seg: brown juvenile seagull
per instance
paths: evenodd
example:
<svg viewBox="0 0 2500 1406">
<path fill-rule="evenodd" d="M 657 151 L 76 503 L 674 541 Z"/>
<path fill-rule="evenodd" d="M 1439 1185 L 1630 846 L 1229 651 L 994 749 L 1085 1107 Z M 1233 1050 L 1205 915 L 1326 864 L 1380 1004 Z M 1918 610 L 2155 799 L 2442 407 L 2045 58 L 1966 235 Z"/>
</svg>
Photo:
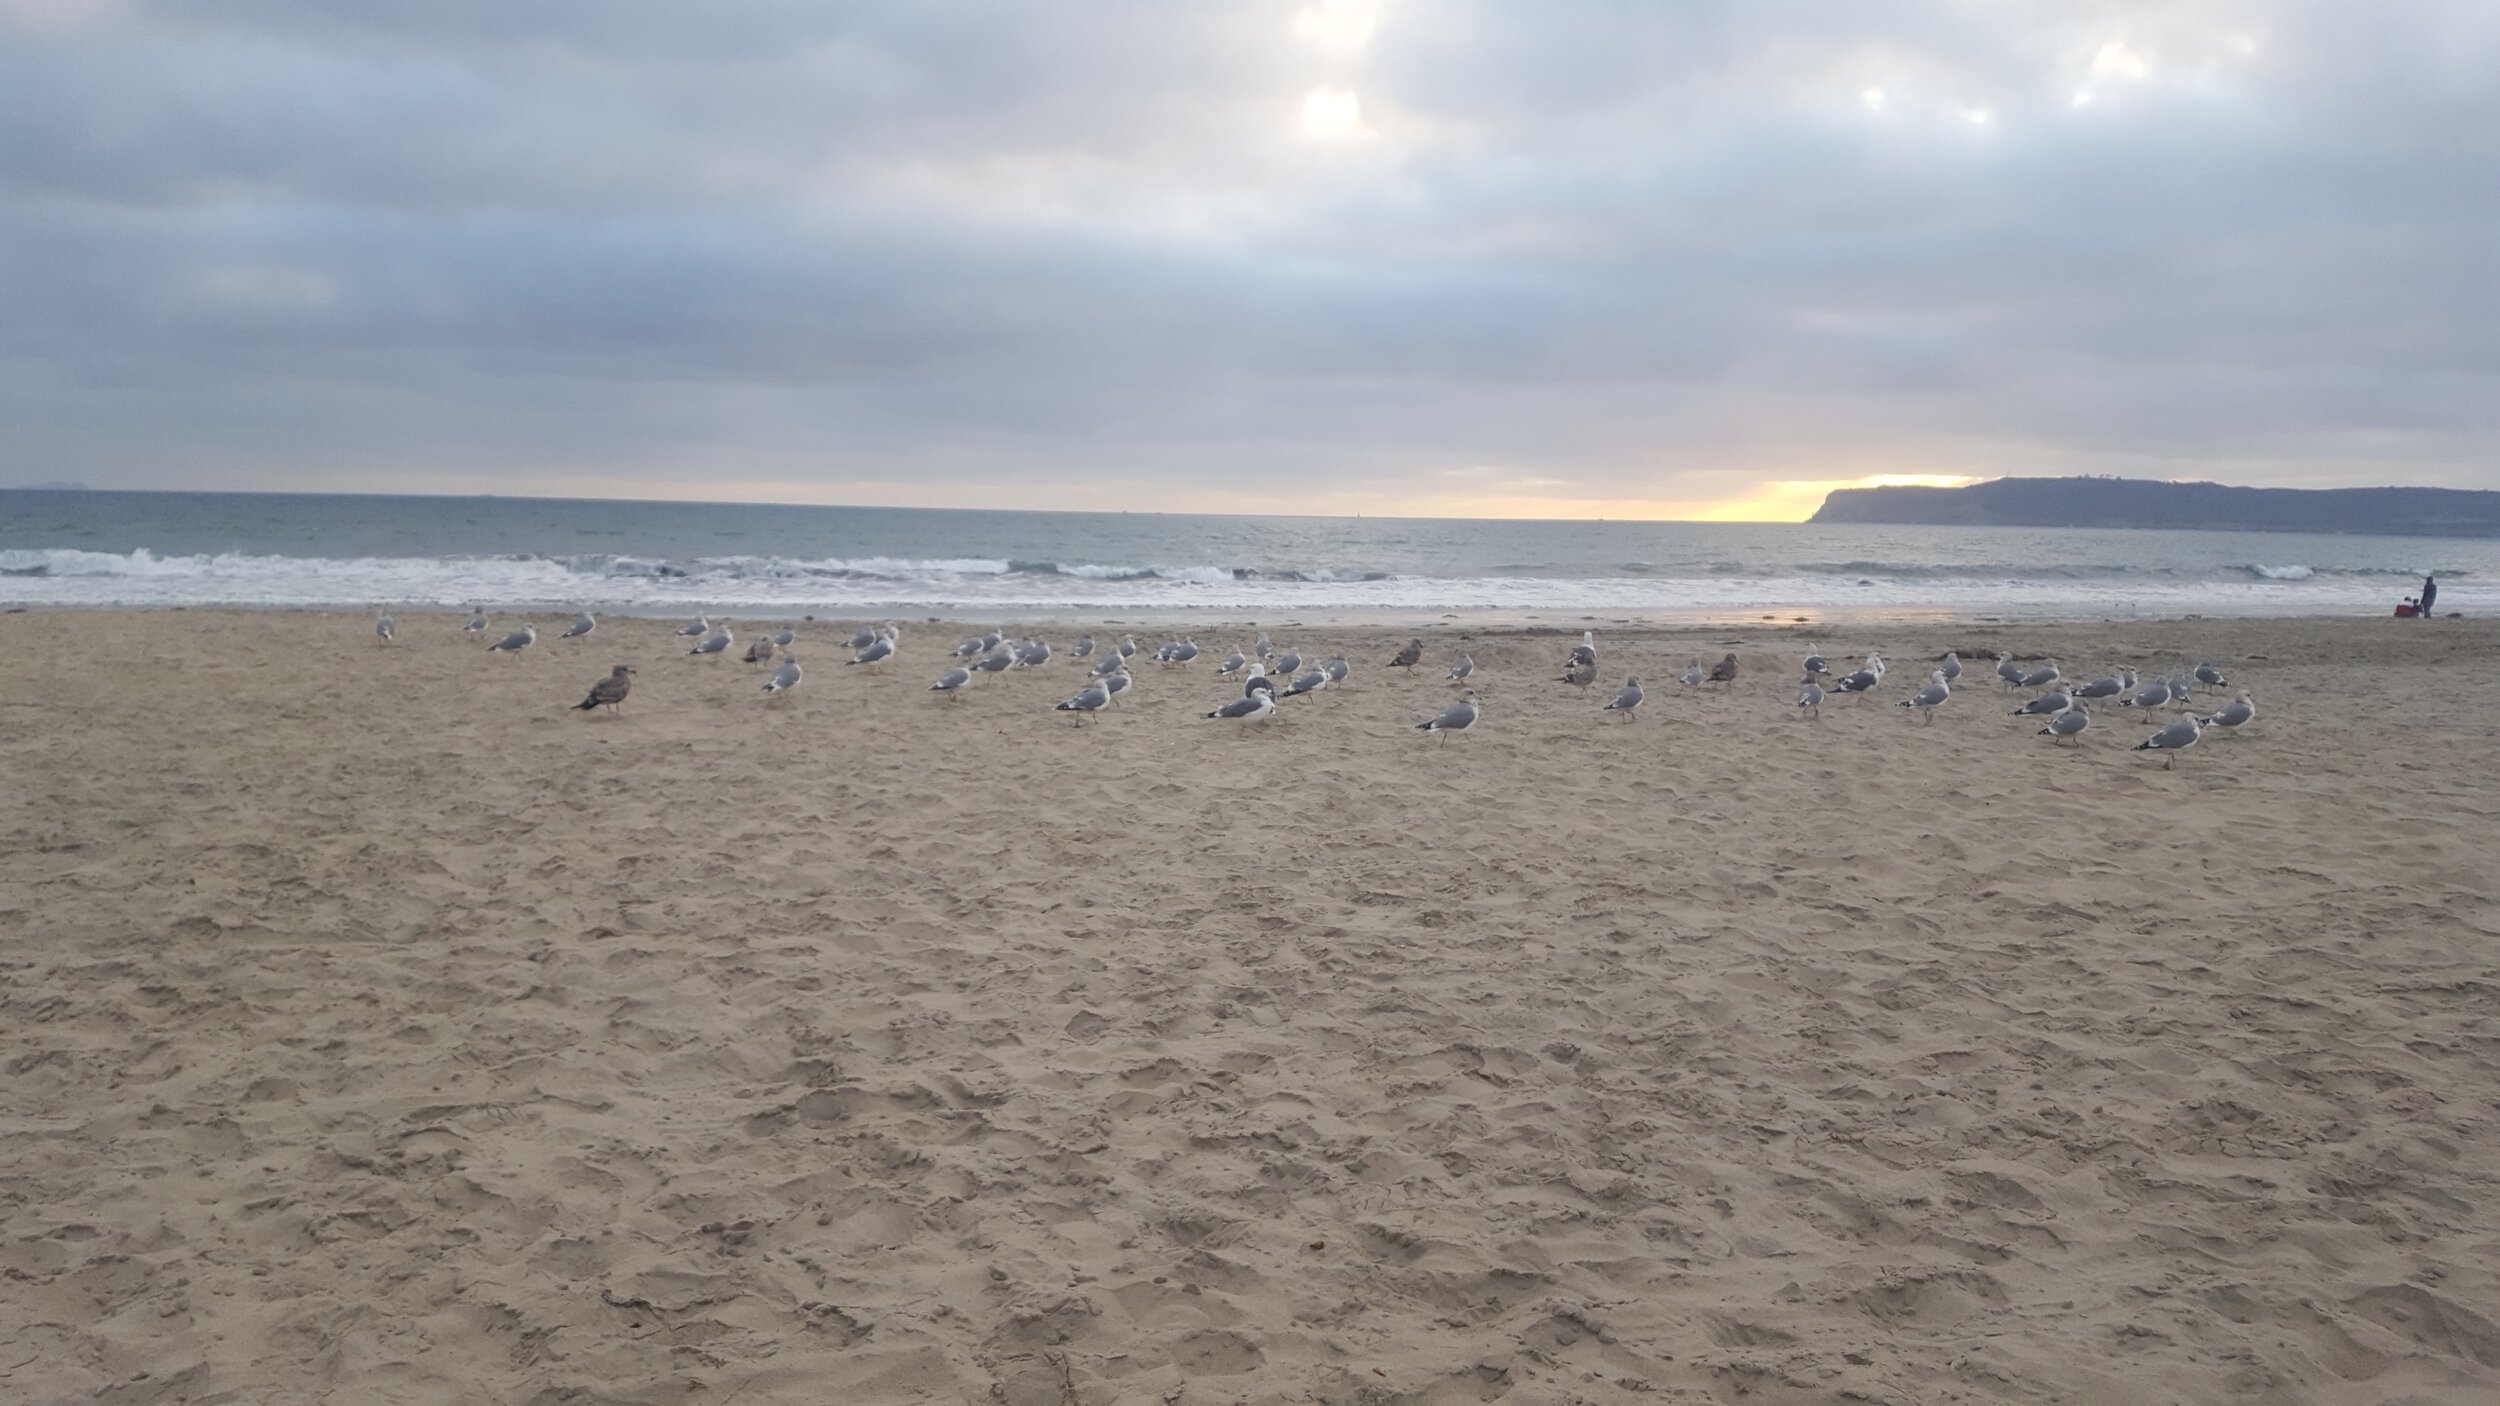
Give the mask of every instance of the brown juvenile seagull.
<svg viewBox="0 0 2500 1406">
<path fill-rule="evenodd" d="M 1412 640 L 1389 663 L 1389 667 L 1411 668 L 1418 664 L 1423 654 L 1423 647 L 1420 637 Z"/>
<path fill-rule="evenodd" d="M 620 705 L 630 692 L 630 676 L 634 671 L 627 666 L 620 664 L 615 666 L 610 676 L 596 682 L 582 702 L 574 710 L 589 711 L 603 705 L 608 707 L 612 712 L 621 711 Z"/>
<path fill-rule="evenodd" d="M 1731 682 L 1736 678 L 1738 671 L 1738 662 L 1736 654 L 1729 653 L 1717 664 L 1712 667 L 1707 677 L 1709 682 L 1726 683 Z"/>
</svg>

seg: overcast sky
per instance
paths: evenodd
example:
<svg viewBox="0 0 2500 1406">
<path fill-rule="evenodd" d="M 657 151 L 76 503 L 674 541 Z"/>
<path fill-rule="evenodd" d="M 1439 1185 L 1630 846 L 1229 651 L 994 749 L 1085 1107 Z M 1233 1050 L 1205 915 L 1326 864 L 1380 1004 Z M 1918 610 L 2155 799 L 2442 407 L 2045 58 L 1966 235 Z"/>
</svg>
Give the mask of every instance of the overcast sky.
<svg viewBox="0 0 2500 1406">
<path fill-rule="evenodd" d="M 0 483 L 698 497 L 1030 507 L 1659 516 L 1801 514 L 1829 483 L 1882 474 L 2116 473 L 2254 484 L 2500 483 L 2500 5 L 2489 3 L 1870 3 L 1866 0 L 1280 0 L 838 4 L 817 0 L 0 0 Z"/>
</svg>

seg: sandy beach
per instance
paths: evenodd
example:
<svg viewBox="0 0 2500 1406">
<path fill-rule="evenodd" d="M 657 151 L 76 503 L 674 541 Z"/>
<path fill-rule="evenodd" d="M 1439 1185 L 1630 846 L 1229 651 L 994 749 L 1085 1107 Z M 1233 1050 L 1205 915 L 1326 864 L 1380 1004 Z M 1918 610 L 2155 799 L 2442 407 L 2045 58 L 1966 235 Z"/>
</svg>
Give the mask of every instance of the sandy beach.
<svg viewBox="0 0 2500 1406">
<path fill-rule="evenodd" d="M 452 615 L 403 615 L 395 646 L 346 613 L 40 611 L 0 616 L 0 1398 L 17 1404 L 1062 1402 L 2457 1403 L 2500 1401 L 2500 718 L 2492 623 L 2286 620 L 1818 628 L 1834 655 L 1881 648 L 1896 665 L 1876 701 L 1790 708 L 1803 629 L 1604 630 L 1597 690 L 1555 681 L 1570 634 L 1439 629 L 1413 674 L 1382 668 L 1409 630 L 1277 630 L 1307 653 L 1350 652 L 1354 678 L 1250 730 L 1198 718 L 1236 689 L 1146 663 L 1122 708 L 1083 728 L 1049 708 L 1079 676 L 1066 662 L 930 696 L 953 627 L 908 621 L 896 668 L 845 669 L 830 625 L 799 624 L 805 684 L 771 701 L 736 657 L 689 659 L 661 621 L 608 620 L 593 637 L 490 658 Z M 1945 648 L 2057 657 L 2071 669 L 2216 658 L 2257 697 L 2261 721 L 2161 769 L 2118 709 L 2060 750 L 1987 679 L 1924 724 L 1894 704 Z M 1451 696 L 1440 667 L 1461 646 L 1478 660 L 1484 722 L 1446 742 L 1411 730 Z M 620 716 L 569 711 L 616 662 L 640 671 Z M 1674 671 L 1735 652 L 1733 688 L 1689 693 Z M 1597 705 L 1634 672 L 1651 696 L 1630 723 Z"/>
</svg>

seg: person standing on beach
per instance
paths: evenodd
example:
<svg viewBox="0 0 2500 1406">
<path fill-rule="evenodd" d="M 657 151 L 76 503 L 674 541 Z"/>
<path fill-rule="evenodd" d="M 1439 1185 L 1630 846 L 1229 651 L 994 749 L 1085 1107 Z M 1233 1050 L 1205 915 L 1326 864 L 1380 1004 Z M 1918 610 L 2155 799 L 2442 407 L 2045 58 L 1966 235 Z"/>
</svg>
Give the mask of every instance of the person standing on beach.
<svg viewBox="0 0 2500 1406">
<path fill-rule="evenodd" d="M 2417 613 L 2420 618 L 2430 618 L 2437 591 L 2437 586 L 2434 573 L 2426 573 L 2424 581 L 2418 598 Z"/>
</svg>

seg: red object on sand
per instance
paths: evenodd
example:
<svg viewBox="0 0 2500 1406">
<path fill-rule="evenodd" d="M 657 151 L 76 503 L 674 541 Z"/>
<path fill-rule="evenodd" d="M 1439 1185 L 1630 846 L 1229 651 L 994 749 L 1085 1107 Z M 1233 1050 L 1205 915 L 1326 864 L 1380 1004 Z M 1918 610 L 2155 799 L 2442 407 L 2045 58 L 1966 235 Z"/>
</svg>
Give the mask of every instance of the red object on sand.
<svg viewBox="0 0 2500 1406">
<path fill-rule="evenodd" d="M 2417 614 L 2416 606 L 2410 602 L 2403 602 L 2395 606 L 2394 613 L 2396 618 L 2414 618 Z"/>
</svg>

